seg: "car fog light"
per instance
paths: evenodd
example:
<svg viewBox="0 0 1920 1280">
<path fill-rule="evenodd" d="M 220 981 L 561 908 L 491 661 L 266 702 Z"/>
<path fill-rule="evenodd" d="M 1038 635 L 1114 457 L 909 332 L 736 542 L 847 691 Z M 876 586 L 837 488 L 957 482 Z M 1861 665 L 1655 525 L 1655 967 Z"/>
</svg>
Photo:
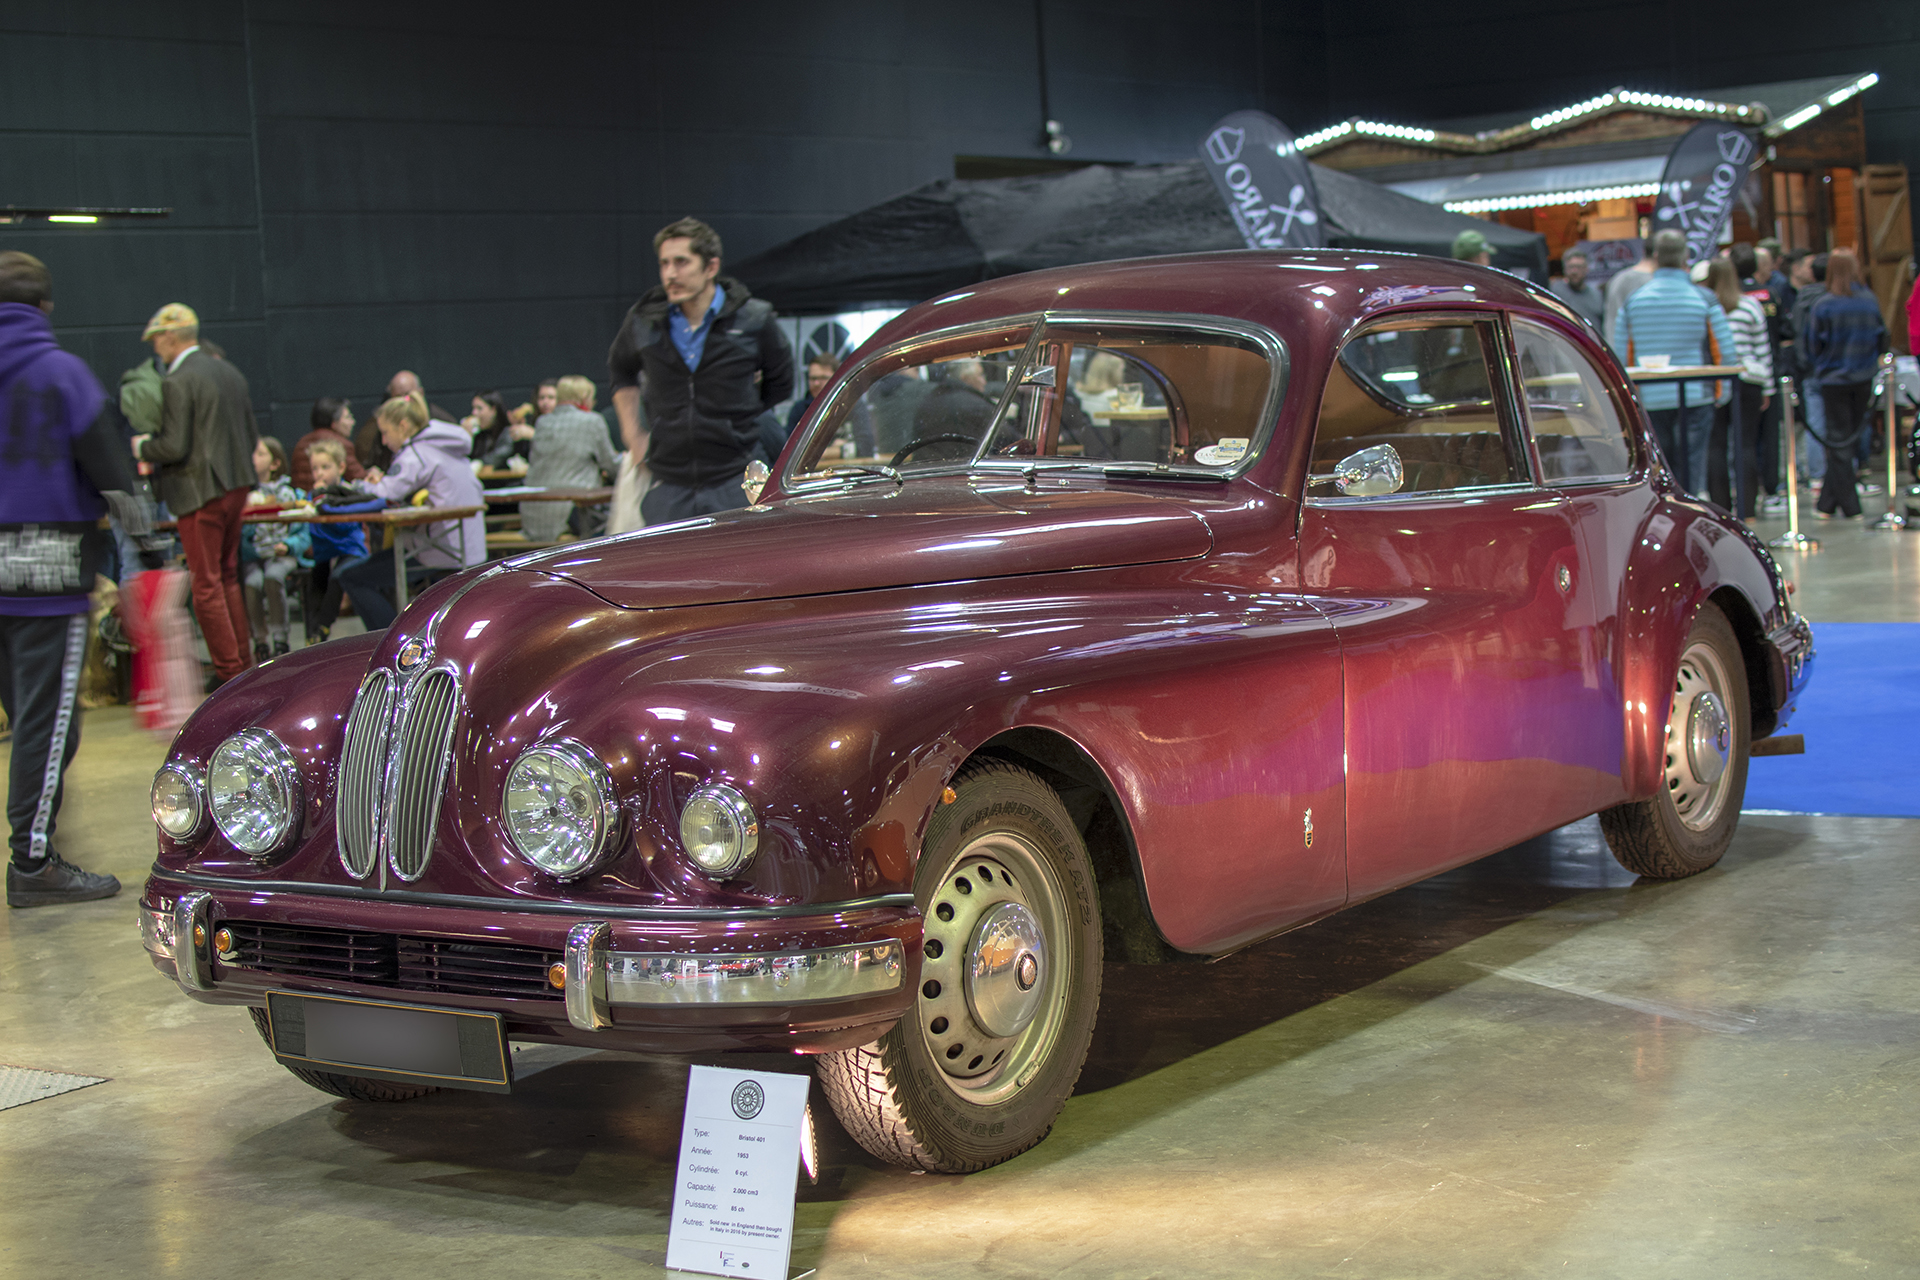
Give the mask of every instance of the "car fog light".
<svg viewBox="0 0 1920 1280">
<path fill-rule="evenodd" d="M 237 850 L 259 857 L 281 846 L 292 830 L 300 805 L 298 773 L 291 752 L 271 732 L 250 728 L 227 739 L 214 752 L 209 765 L 207 786 L 209 803 L 216 825 Z"/>
<path fill-rule="evenodd" d="M 150 792 L 151 812 L 156 825 L 171 838 L 178 840 L 190 838 L 199 830 L 204 816 L 201 782 L 197 772 L 182 764 L 167 764 L 156 774 Z"/>
<path fill-rule="evenodd" d="M 522 856 L 544 871 L 562 879 L 577 877 L 592 869 L 608 849 L 617 812 L 611 781 L 604 765 L 582 745 L 566 740 L 533 746 L 518 759 L 509 771 L 501 808 L 515 845 Z"/>
<path fill-rule="evenodd" d="M 687 853 L 705 872 L 721 877 L 731 875 L 745 865 L 758 849 L 758 820 L 745 797 L 729 786 L 716 784 L 700 788 L 690 797 L 681 817 L 680 834 Z"/>
</svg>

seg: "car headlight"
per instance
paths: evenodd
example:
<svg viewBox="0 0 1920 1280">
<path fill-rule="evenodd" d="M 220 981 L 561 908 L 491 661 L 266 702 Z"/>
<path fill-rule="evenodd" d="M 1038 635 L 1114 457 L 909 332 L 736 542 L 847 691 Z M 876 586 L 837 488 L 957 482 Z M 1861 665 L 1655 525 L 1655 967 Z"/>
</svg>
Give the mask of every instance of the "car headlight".
<svg viewBox="0 0 1920 1280">
<path fill-rule="evenodd" d="M 579 876 L 592 868 L 608 849 L 617 812 L 610 778 L 603 764 L 579 743 L 560 741 L 535 745 L 520 756 L 508 773 L 502 807 L 511 837 L 522 856 L 542 870 L 562 879 Z"/>
<path fill-rule="evenodd" d="M 730 876 L 745 865 L 758 849 L 758 823 L 752 807 L 740 792 L 723 784 L 711 784 L 698 789 L 690 796 L 680 818 L 680 835 L 687 853 L 703 870 L 717 877 Z"/>
<path fill-rule="evenodd" d="M 255 857 L 272 851 L 283 843 L 293 827 L 301 803 L 297 767 L 290 751 L 274 734 L 262 729 L 248 729 L 230 737 L 215 750 L 209 763 L 207 789 L 209 806 L 219 830 L 234 847 Z"/>
<path fill-rule="evenodd" d="M 155 776 L 150 793 L 151 812 L 156 825 L 168 836 L 177 840 L 187 840 L 198 831 L 203 821 L 205 811 L 202 796 L 202 783 L 198 772 L 187 765 L 170 763 L 161 768 Z"/>
</svg>

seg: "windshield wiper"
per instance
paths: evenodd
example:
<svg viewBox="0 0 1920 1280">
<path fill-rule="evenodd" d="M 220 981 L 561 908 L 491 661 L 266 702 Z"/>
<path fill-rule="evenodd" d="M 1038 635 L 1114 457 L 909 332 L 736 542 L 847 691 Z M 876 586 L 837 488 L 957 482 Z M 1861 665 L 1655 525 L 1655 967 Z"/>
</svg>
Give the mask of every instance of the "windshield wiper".
<svg viewBox="0 0 1920 1280">
<path fill-rule="evenodd" d="M 904 485 L 904 478 L 901 472 L 891 466 L 883 464 L 862 464 L 858 465 L 834 467 L 830 470 L 836 476 L 854 473 L 884 476 L 900 485 Z"/>
<path fill-rule="evenodd" d="M 1101 466 L 1102 474 L 1109 478 L 1122 479 L 1169 480 L 1185 482 L 1196 481 L 1224 482 L 1231 478 L 1227 474 L 1211 470 L 1188 467 L 1177 468 L 1165 463 L 1120 463 Z"/>
</svg>

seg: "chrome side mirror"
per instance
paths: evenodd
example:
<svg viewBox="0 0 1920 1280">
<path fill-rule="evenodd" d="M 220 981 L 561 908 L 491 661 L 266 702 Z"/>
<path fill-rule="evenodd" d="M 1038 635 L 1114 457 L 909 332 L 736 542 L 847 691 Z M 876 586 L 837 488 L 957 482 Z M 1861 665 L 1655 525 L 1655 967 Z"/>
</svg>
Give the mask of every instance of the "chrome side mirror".
<svg viewBox="0 0 1920 1280">
<path fill-rule="evenodd" d="M 747 465 L 744 472 L 741 486 L 750 504 L 757 504 L 760 496 L 770 478 L 770 470 L 766 462 L 756 459 Z"/>
<path fill-rule="evenodd" d="M 1398 492 L 1404 481 L 1404 469 L 1400 456 L 1391 445 L 1381 444 L 1362 449 L 1344 458 L 1336 465 L 1334 478 L 1340 493 L 1346 496 L 1376 496 Z"/>
</svg>

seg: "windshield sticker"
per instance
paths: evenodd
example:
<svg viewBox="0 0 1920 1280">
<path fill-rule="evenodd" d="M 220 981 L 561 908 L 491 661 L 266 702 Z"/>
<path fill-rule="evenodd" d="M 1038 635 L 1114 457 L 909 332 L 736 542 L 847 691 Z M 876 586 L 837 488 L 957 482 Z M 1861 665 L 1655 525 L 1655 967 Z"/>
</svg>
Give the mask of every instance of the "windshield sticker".
<svg viewBox="0 0 1920 1280">
<path fill-rule="evenodd" d="M 1250 438 L 1223 438 L 1214 444 L 1202 448 L 1195 452 L 1195 461 L 1200 464 L 1213 466 L 1230 464 L 1245 456 L 1250 444 Z"/>
</svg>

